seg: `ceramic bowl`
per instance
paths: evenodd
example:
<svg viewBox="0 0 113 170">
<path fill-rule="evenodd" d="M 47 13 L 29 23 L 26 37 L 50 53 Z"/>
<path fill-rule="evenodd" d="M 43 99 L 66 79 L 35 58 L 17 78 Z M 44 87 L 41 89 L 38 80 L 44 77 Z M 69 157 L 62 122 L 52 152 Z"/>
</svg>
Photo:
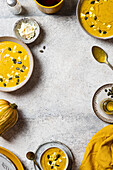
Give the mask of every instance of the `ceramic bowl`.
<svg viewBox="0 0 113 170">
<path fill-rule="evenodd" d="M 66 157 L 67 162 L 66 162 L 66 166 L 64 170 L 68 170 L 68 166 L 69 166 L 69 158 L 66 152 L 65 152 L 65 150 L 61 148 L 60 146 L 59 147 L 57 147 L 58 149 L 62 150 L 64 153 Z M 49 147 L 48 149 L 46 149 L 42 153 L 40 157 L 40 167 L 41 167 L 41 170 L 43 170 L 42 165 L 41 165 L 41 159 L 42 159 L 43 154 L 48 150 L 52 148 L 54 148 L 53 146 Z M 56 147 L 55 148 L 56 148 Z"/>
<path fill-rule="evenodd" d="M 81 5 L 84 0 L 78 0 L 76 11 L 76 14 L 78 22 L 80 25 L 80 26 L 84 32 L 85 32 L 89 35 L 95 38 L 101 39 L 106 40 L 104 39 L 109 39 L 113 38 L 113 36 L 105 37 L 101 37 L 95 36 L 91 34 L 83 27 L 79 16 L 80 16 L 80 11 Z"/>
<path fill-rule="evenodd" d="M 44 13 L 48 14 L 52 14 L 58 12 L 61 8 L 63 4 L 64 0 L 61 0 L 60 2 L 53 6 L 46 6 L 42 5 L 37 1 L 39 0 L 33 0 L 36 2 L 38 9 Z"/>
<path fill-rule="evenodd" d="M 24 18 L 19 20 L 15 23 L 14 28 L 14 32 L 17 38 L 22 41 L 26 44 L 29 44 L 35 41 L 38 37 L 40 33 L 40 29 L 39 25 L 35 19 L 31 18 Z M 20 29 L 22 22 L 31 24 L 32 26 L 34 24 L 36 28 L 35 32 L 35 36 L 32 38 L 28 40 L 23 38 L 22 36 L 21 38 L 21 34 L 20 36 L 18 29 Z"/>
<path fill-rule="evenodd" d="M 0 37 L 0 42 L 7 41 L 9 41 L 17 43 L 21 45 L 27 52 L 29 56 L 30 62 L 30 68 L 27 76 L 25 80 L 18 85 L 17 86 L 9 87 L 0 87 L 0 91 L 7 92 L 9 92 L 14 91 L 20 88 L 26 84 L 30 78 L 32 74 L 34 65 L 33 57 L 31 52 L 29 48 L 28 48 L 26 44 L 25 44 L 21 41 L 13 37 Z"/>
</svg>

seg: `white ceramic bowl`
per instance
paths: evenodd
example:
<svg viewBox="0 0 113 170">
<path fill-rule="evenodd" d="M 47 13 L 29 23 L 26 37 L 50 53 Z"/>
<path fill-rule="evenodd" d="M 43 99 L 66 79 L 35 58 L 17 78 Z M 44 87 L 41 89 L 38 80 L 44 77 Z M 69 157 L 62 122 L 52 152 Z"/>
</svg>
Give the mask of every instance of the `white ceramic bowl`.
<svg viewBox="0 0 113 170">
<path fill-rule="evenodd" d="M 81 21 L 79 15 L 80 17 L 79 13 L 80 15 L 80 11 L 81 5 L 84 0 L 78 0 L 76 11 L 76 13 L 77 19 L 82 29 L 83 30 L 89 35 L 96 38 L 106 40 L 104 39 L 109 39 L 113 38 L 113 35 L 108 37 L 101 37 L 95 36 L 91 34 L 82 26 Z"/>
<path fill-rule="evenodd" d="M 14 32 L 17 38 L 27 44 L 29 44 L 35 41 L 38 37 L 40 33 L 40 28 L 38 23 L 35 19 L 31 18 L 24 18 L 19 20 L 15 23 L 14 28 Z M 21 38 L 21 34 L 20 36 L 18 29 L 20 29 L 22 22 L 31 24 L 32 26 L 34 24 L 36 28 L 35 32 L 35 36 L 32 38 L 28 40 L 23 38 L 22 36 Z"/>
<path fill-rule="evenodd" d="M 21 45 L 27 52 L 29 56 L 30 62 L 30 68 L 27 76 L 25 80 L 18 85 L 17 86 L 9 87 L 0 87 L 0 91 L 7 92 L 15 91 L 16 90 L 20 88 L 25 85 L 30 78 L 32 74 L 34 65 L 33 57 L 31 52 L 29 48 L 28 48 L 26 44 L 25 44 L 21 41 L 13 37 L 0 37 L 0 42 L 7 41 L 9 41 L 17 43 Z"/>
</svg>

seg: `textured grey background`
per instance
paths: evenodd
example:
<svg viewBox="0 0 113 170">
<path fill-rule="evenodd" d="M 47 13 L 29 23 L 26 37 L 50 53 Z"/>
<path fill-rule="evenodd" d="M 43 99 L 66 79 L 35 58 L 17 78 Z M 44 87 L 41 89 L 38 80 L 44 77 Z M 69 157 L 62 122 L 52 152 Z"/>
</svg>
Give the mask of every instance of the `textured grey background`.
<svg viewBox="0 0 113 170">
<path fill-rule="evenodd" d="M 74 155 L 75 159 L 73 170 L 77 170 L 78 169 L 83 158 L 84 152 L 88 142 L 95 133 L 106 125 L 108 125 L 97 118 L 92 109 L 92 97 L 97 88 L 104 84 L 112 82 L 113 72 L 107 65 L 97 63 L 93 58 L 91 54 L 91 47 L 94 45 L 98 45 L 104 48 L 109 55 L 109 60 L 113 65 L 113 52 L 112 48 L 113 44 L 113 40 L 108 40 L 104 41 L 93 38 L 86 34 L 80 27 L 77 21 L 75 11 L 77 2 L 74 0 L 65 0 L 63 7 L 56 15 L 48 15 L 44 14 L 38 10 L 34 1 L 32 0 L 20 0 L 20 3 L 25 7 L 23 15 L 17 16 L 13 15 L 9 10 L 4 0 L 0 0 L 0 36 L 10 35 L 14 37 L 13 32 L 14 23 L 19 19 L 25 16 L 34 18 L 39 22 L 41 29 L 41 33 L 38 40 L 33 44 L 29 46 L 34 56 L 35 65 L 33 74 L 29 82 L 24 87 L 17 91 L 10 93 L 6 93 L 0 92 L 0 98 L 8 100 L 17 104 L 19 109 L 19 119 L 17 124 L 2 137 L 0 137 L 0 145 L 10 150 L 18 156 L 24 165 L 26 170 L 34 170 L 33 163 L 26 159 L 25 155 L 27 151 L 31 150 L 35 152 L 39 145 L 45 142 L 53 141 L 57 140 L 62 142 L 69 146 Z M 46 48 L 43 54 L 40 51 L 45 44 Z"/>
</svg>

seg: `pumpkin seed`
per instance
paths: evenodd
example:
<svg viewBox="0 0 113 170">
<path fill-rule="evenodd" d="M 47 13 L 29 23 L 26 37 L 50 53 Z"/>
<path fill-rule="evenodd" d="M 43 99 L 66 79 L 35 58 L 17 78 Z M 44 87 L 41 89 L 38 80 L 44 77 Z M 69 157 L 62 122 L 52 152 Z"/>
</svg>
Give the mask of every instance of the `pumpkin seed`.
<svg viewBox="0 0 113 170">
<path fill-rule="evenodd" d="M 108 32 L 104 31 L 103 30 L 103 34 L 106 34 Z"/>
<path fill-rule="evenodd" d="M 4 79 L 0 78 L 0 82 L 3 82 L 3 80 Z"/>
<path fill-rule="evenodd" d="M 83 18 L 86 20 L 89 18 L 87 17 Z"/>
<path fill-rule="evenodd" d="M 50 155 L 47 155 L 48 160 L 50 157 Z"/>
<path fill-rule="evenodd" d="M 12 48 L 8 47 L 8 50 L 11 51 L 11 49 Z"/>
<path fill-rule="evenodd" d="M 16 74 L 15 78 L 19 78 L 18 74 L 17 76 Z"/>
<path fill-rule="evenodd" d="M 18 53 L 22 53 L 22 51 L 18 51 Z"/>
<path fill-rule="evenodd" d="M 21 60 L 20 62 L 19 60 L 18 64 L 22 64 Z"/>
<path fill-rule="evenodd" d="M 6 84 L 4 83 L 3 84 L 6 88 Z"/>
<path fill-rule="evenodd" d="M 86 15 L 90 13 L 88 12 L 85 13 Z"/>
<path fill-rule="evenodd" d="M 49 161 L 50 166 L 52 163 L 52 161 Z"/>
<path fill-rule="evenodd" d="M 94 4 L 95 2 L 96 1 L 91 1 L 91 4 Z"/>
<path fill-rule="evenodd" d="M 97 17 L 95 15 L 94 20 L 97 20 Z"/>
<path fill-rule="evenodd" d="M 21 68 L 20 72 L 24 72 Z"/>
<path fill-rule="evenodd" d="M 12 77 L 9 77 L 9 80 L 12 80 Z"/>
<path fill-rule="evenodd" d="M 20 68 L 18 67 L 15 69 L 20 70 Z"/>
</svg>

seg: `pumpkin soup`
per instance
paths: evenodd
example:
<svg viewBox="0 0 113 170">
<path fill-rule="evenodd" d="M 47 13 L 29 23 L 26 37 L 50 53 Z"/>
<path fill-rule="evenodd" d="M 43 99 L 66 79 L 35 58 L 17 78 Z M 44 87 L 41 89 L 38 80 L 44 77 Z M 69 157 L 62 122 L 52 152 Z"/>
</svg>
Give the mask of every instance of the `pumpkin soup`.
<svg viewBox="0 0 113 170">
<path fill-rule="evenodd" d="M 53 147 L 55 148 L 51 148 L 44 152 L 44 153 L 41 158 L 41 164 L 43 169 L 46 170 L 52 170 L 50 169 L 57 170 L 65 170 L 67 162 L 67 159 L 65 154 L 61 149 L 57 148 Z"/>
<path fill-rule="evenodd" d="M 16 43 L 9 41 L 3 41 L 5 42 L 0 42 L 0 87 L 11 87 L 15 86 L 19 84 L 25 80 L 28 74 L 30 66 L 30 62 L 28 54 L 26 50 L 20 45 Z"/>
<path fill-rule="evenodd" d="M 99 37 L 108 37 L 113 36 L 113 0 L 83 0 L 82 5 L 81 3 L 80 14 L 80 19 L 81 23 L 85 30 L 94 36 Z"/>
</svg>

